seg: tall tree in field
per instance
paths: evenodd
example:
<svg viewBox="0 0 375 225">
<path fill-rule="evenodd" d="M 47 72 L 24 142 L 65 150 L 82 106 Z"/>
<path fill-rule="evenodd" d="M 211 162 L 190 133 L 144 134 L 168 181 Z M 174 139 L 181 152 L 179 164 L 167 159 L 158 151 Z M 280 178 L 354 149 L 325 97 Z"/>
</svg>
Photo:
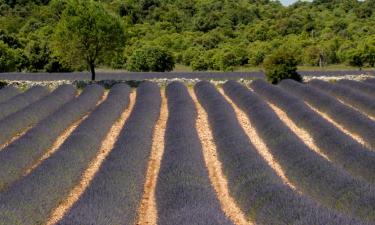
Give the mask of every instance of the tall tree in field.
<svg viewBox="0 0 375 225">
<path fill-rule="evenodd" d="M 55 53 L 64 60 L 71 63 L 72 65 L 81 66 L 86 64 L 90 69 L 92 76 L 92 80 L 95 80 L 95 68 L 97 64 L 107 56 L 111 55 L 122 47 L 124 42 L 124 32 L 122 24 L 120 20 L 116 15 L 112 14 L 105 9 L 101 3 L 96 2 L 93 0 L 69 0 L 69 1 L 56 28 L 53 38 L 53 48 Z"/>
</svg>

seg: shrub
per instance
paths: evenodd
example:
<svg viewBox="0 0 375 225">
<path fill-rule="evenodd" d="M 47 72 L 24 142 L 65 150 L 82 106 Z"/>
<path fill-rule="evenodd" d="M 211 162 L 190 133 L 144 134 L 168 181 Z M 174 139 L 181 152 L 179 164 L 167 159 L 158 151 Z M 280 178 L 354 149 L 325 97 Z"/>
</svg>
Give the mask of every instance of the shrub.
<svg viewBox="0 0 375 225">
<path fill-rule="evenodd" d="M 196 71 L 205 71 L 209 69 L 209 66 L 205 59 L 205 58 L 206 57 L 201 56 L 193 58 L 190 65 L 193 70 Z"/>
<path fill-rule="evenodd" d="M 278 84 L 281 80 L 286 79 L 292 79 L 300 82 L 302 79 L 301 75 L 297 73 L 297 62 L 294 56 L 290 53 L 281 49 L 279 50 L 278 50 L 272 54 L 265 58 L 263 65 L 265 72 L 267 80 L 273 84 Z"/>
<path fill-rule="evenodd" d="M 234 66 L 238 65 L 237 58 L 235 54 L 231 51 L 219 51 L 214 57 L 214 69 L 222 71 L 232 71 L 234 70 Z"/>
<path fill-rule="evenodd" d="M 154 46 L 144 46 L 134 51 L 130 57 L 127 65 L 127 69 L 131 71 L 140 72 L 145 72 L 152 71 L 157 72 L 172 71 L 175 65 L 175 60 L 170 52 L 160 47 Z"/>
<path fill-rule="evenodd" d="M 50 73 L 55 72 L 73 72 L 73 68 L 69 65 L 66 63 L 62 62 L 59 58 L 55 57 L 52 57 L 44 67 L 45 71 Z"/>
<path fill-rule="evenodd" d="M 26 47 L 25 50 L 29 63 L 29 65 L 28 70 L 34 72 L 38 71 L 43 70 L 45 66 L 49 63 L 50 58 L 50 54 L 51 54 L 46 41 L 35 40 L 31 40 Z"/>
<path fill-rule="evenodd" d="M 10 47 L 2 41 L 0 39 L 0 72 L 7 72 L 14 71 L 16 67 L 15 58 L 14 53 Z"/>
<path fill-rule="evenodd" d="M 364 54 L 365 53 L 358 49 L 355 49 L 348 52 L 348 64 L 351 66 L 358 67 L 360 70 L 363 67 L 366 59 Z"/>
</svg>

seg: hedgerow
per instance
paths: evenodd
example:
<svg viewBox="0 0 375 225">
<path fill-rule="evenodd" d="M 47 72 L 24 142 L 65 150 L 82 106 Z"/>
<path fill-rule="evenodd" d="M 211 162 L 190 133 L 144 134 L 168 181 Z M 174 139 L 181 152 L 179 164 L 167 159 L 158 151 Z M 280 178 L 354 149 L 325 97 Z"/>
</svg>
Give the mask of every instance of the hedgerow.
<svg viewBox="0 0 375 225">
<path fill-rule="evenodd" d="M 53 92 L 21 110 L 18 111 L 0 120 L 0 145 L 4 144 L 10 139 L 18 133 L 29 127 L 34 125 L 55 111 L 59 108 L 64 104 L 75 97 L 76 90 L 73 86 L 69 85 L 62 85 Z"/>
<path fill-rule="evenodd" d="M 369 96 L 374 97 L 375 95 L 375 86 L 369 83 L 363 82 L 361 82 L 350 80 L 343 79 L 345 80 L 341 80 L 337 81 L 337 84 L 344 85 L 352 89 L 353 90 L 360 92 Z"/>
<path fill-rule="evenodd" d="M 320 206 L 309 199 L 300 195 L 284 184 L 281 179 L 271 168 L 259 154 L 250 141 L 237 119 L 234 111 L 229 104 L 210 82 L 200 82 L 194 87 L 200 102 L 207 111 L 215 142 L 217 146 L 218 155 L 223 167 L 223 170 L 227 178 L 230 192 L 250 221 L 254 221 L 258 224 L 273 224 L 277 225 L 284 224 L 356 224 L 358 221 L 346 218 L 326 208 Z"/>
<path fill-rule="evenodd" d="M 135 224 L 137 215 L 137 210 L 142 197 L 148 162 L 151 150 L 153 130 L 157 119 L 160 113 L 161 98 L 159 86 L 150 82 L 145 82 L 140 85 L 137 90 L 137 97 L 135 105 L 122 131 L 114 148 L 103 163 L 100 170 L 96 175 L 89 187 L 74 206 L 58 224 L 62 225 L 79 224 L 89 224 L 93 225 L 112 224 Z"/>
<path fill-rule="evenodd" d="M 310 149 L 281 121 L 268 104 L 257 95 L 238 83 L 229 81 L 224 86 L 225 91 L 244 111 L 252 122 L 259 135 L 264 141 L 274 157 L 279 163 L 289 180 L 303 193 L 309 196 L 323 204 L 348 215 L 354 216 L 364 221 L 373 223 L 375 220 L 375 190 L 367 183 L 360 179 L 353 178 L 343 170 L 336 167 L 328 161 Z"/>
<path fill-rule="evenodd" d="M 359 92 L 353 90 L 343 85 L 337 84 L 334 85 L 320 80 L 313 80 L 308 83 L 308 84 L 321 90 L 329 94 L 330 95 L 335 97 L 356 108 L 362 112 L 366 113 L 367 115 L 375 117 L 375 103 L 374 99 L 366 95 Z"/>
<path fill-rule="evenodd" d="M 28 176 L 22 178 L 0 195 L 0 224 L 38 224 L 45 223 L 53 209 L 65 198 L 73 187 L 79 183 L 82 174 L 91 160 L 94 158 L 100 148 L 102 141 L 105 137 L 114 123 L 128 105 L 130 88 L 124 84 L 118 84 L 112 88 L 107 100 L 97 107 L 76 129 L 63 144 L 55 154 L 48 158 Z"/>
<path fill-rule="evenodd" d="M 301 98 L 313 107 L 329 116 L 334 121 L 338 123 L 344 127 L 351 132 L 358 135 L 371 146 L 372 149 L 375 149 L 375 122 L 370 119 L 366 116 L 354 109 L 350 107 L 343 104 L 333 97 L 326 94 L 311 86 L 298 83 L 291 80 L 284 80 L 278 85 L 283 89 Z"/>
<path fill-rule="evenodd" d="M 37 86 L 29 89 L 25 92 L 14 97 L 0 104 L 0 120 L 3 119 L 11 114 L 16 112 L 22 109 L 45 96 L 49 93 L 47 89 L 43 87 L 39 86 Z"/>
<path fill-rule="evenodd" d="M 342 132 L 335 126 L 324 119 L 317 113 L 308 107 L 303 101 L 275 86 L 269 85 L 266 82 L 258 80 L 251 83 L 251 88 L 258 94 L 279 107 L 300 127 L 306 130 L 313 138 L 315 143 L 323 153 L 327 155 L 336 165 L 343 168 L 349 173 L 354 176 L 358 176 L 363 178 L 369 182 L 375 183 L 375 153 L 366 148 L 347 135 Z"/>
<path fill-rule="evenodd" d="M 16 88 L 13 86 L 6 86 L 8 87 L 1 88 L 0 91 L 0 103 L 2 103 L 12 98 L 20 93 L 20 90 Z"/>
<path fill-rule="evenodd" d="M 91 85 L 86 87 L 80 96 L 63 105 L 62 107 L 40 122 L 33 128 L 20 138 L 5 148 L 0 153 L 0 191 L 1 191 L 15 181 L 31 166 L 51 147 L 58 136 L 74 122 L 79 119 L 95 107 L 100 98 L 103 94 L 104 90 L 100 85 Z"/>
<path fill-rule="evenodd" d="M 165 150 L 161 165 L 156 188 L 156 201 L 158 212 L 158 225 L 167 225 L 216 224 L 232 224 L 222 211 L 218 200 L 209 179 L 203 156 L 201 144 L 196 129 L 196 122 L 197 114 L 194 103 L 188 92 L 187 88 L 181 82 L 174 82 L 167 86 L 166 92 L 168 101 L 169 116 L 165 136 Z"/>
</svg>

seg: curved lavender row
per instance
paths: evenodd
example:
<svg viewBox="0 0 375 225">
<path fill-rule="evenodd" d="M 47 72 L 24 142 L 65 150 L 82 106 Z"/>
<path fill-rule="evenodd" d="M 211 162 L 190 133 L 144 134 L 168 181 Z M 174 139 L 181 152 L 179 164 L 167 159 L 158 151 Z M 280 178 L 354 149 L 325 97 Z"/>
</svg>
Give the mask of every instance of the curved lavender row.
<svg viewBox="0 0 375 225">
<path fill-rule="evenodd" d="M 310 85 L 329 94 L 329 95 L 333 96 L 365 113 L 370 116 L 375 117 L 375 103 L 374 99 L 366 95 L 359 92 L 355 91 L 350 88 L 343 85 L 337 84 L 333 84 L 326 82 L 318 80 L 313 80 L 307 83 Z"/>
<path fill-rule="evenodd" d="M 52 211 L 61 202 L 62 202 L 74 186 L 78 184 L 82 175 L 89 163 L 96 155 L 101 146 L 102 141 L 105 137 L 115 121 L 119 118 L 121 114 L 128 105 L 130 88 L 126 85 L 121 84 L 113 87 L 107 99 L 92 112 L 89 117 L 83 121 L 62 145 L 57 152 L 47 159 L 29 175 L 18 180 L 12 187 L 0 194 L 0 224 L 22 224 L 27 225 L 44 224 Z"/>
<path fill-rule="evenodd" d="M 277 116 L 264 100 L 259 96 L 237 82 L 227 82 L 224 86 L 225 91 L 244 111 L 253 123 L 255 128 L 260 136 L 265 142 L 272 154 L 282 167 L 289 180 L 301 190 L 305 194 L 324 204 L 345 214 L 353 216 L 372 223 L 375 221 L 375 190 L 362 180 L 351 177 L 344 171 L 335 167 L 329 162 L 306 146 Z"/>
<path fill-rule="evenodd" d="M 14 97 L 0 104 L 0 120 L 11 114 L 16 112 L 24 108 L 29 105 L 45 96 L 49 93 L 47 89 L 43 87 L 39 86 L 37 86 L 29 89 L 25 92 Z"/>
<path fill-rule="evenodd" d="M 40 122 L 33 128 L 20 138 L 5 148 L 0 153 L 0 191 L 2 191 L 12 183 L 21 177 L 25 170 L 34 164 L 52 145 L 59 135 L 73 123 L 85 115 L 89 111 L 93 109 L 103 94 L 104 89 L 98 85 L 87 86 L 80 96 L 67 103 L 55 112 Z"/>
<path fill-rule="evenodd" d="M 370 83 L 354 81 L 353 80 L 349 80 L 343 79 L 345 80 L 339 80 L 338 79 L 337 84 L 344 85 L 347 87 L 351 88 L 351 89 L 362 93 L 372 97 L 373 99 L 375 96 L 375 85 Z"/>
<path fill-rule="evenodd" d="M 18 133 L 29 127 L 34 125 L 58 109 L 64 104 L 74 98 L 77 91 L 72 85 L 62 85 L 50 94 L 44 97 L 23 109 L 4 118 L 0 122 L 0 145 L 4 144 L 14 136 Z"/>
<path fill-rule="evenodd" d="M 194 103 L 185 86 L 179 82 L 174 82 L 167 86 L 166 92 L 168 100 L 169 116 L 165 136 L 165 150 L 156 187 L 156 200 L 158 211 L 158 225 L 187 225 L 196 224 L 207 225 L 211 224 L 220 225 L 227 225 L 232 224 L 222 211 L 218 200 L 209 179 L 203 156 L 201 143 L 196 128 L 196 122 L 197 114 Z"/>
<path fill-rule="evenodd" d="M 0 91 L 0 103 L 2 103 L 14 97 L 19 94 L 20 94 L 20 90 L 13 86 L 6 86 L 8 87 L 1 88 Z"/>
<path fill-rule="evenodd" d="M 365 80 L 364 83 L 373 84 L 375 84 L 375 78 L 369 78 Z"/>
<path fill-rule="evenodd" d="M 334 162 L 339 166 L 345 169 L 349 173 L 354 176 L 358 176 L 363 178 L 369 182 L 375 184 L 375 152 L 373 152 L 363 146 L 350 137 L 343 133 L 337 128 L 307 106 L 303 101 L 275 86 L 269 84 L 263 81 L 258 80 L 251 83 L 251 88 L 257 93 L 282 109 L 298 126 L 302 127 L 312 135 L 314 142 L 324 154 L 328 156 L 330 160 Z"/>
<path fill-rule="evenodd" d="M 367 142 L 372 149 L 375 149 L 375 122 L 370 119 L 366 116 L 354 109 L 341 103 L 336 99 L 324 93 L 313 87 L 306 85 L 290 80 L 283 80 L 279 85 L 279 87 L 292 94 L 299 97 L 318 110 L 330 116 L 332 120 L 341 125 L 351 132 L 357 134 Z"/>
<path fill-rule="evenodd" d="M 305 197 L 301 196 L 285 185 L 277 175 L 259 154 L 251 142 L 236 118 L 235 113 L 229 104 L 210 82 L 200 82 L 195 86 L 195 90 L 200 101 L 207 112 L 210 124 L 212 128 L 214 139 L 217 146 L 218 155 L 223 166 L 223 170 L 226 175 L 231 193 L 247 216 L 249 220 L 254 221 L 259 225 L 263 224 L 267 225 L 294 224 L 358 224 L 358 221 L 346 218 L 326 208 L 320 206 Z"/>
<path fill-rule="evenodd" d="M 99 171 L 88 188 L 80 199 L 58 224 L 63 225 L 79 224 L 84 225 L 121 224 L 135 224 L 137 215 L 138 206 L 142 197 L 148 162 L 151 150 L 153 132 L 156 121 L 159 118 L 161 102 L 160 90 L 157 84 L 146 82 L 140 85 L 137 90 L 137 99 L 134 107 L 122 131 L 114 148 L 103 163 Z"/>
</svg>

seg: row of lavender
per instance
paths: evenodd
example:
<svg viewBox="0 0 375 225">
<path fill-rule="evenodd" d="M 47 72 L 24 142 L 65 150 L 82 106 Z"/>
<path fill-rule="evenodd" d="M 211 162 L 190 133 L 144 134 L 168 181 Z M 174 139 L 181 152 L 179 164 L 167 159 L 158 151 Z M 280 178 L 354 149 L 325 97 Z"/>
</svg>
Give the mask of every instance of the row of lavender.
<svg viewBox="0 0 375 225">
<path fill-rule="evenodd" d="M 370 148 L 361 145 L 322 118 L 306 104 L 290 93 L 296 93 L 310 103 L 303 93 L 307 90 L 346 109 L 354 109 L 319 91 L 312 84 L 304 85 L 289 81 L 283 81 L 278 88 L 256 80 L 250 86 L 256 93 L 238 83 L 231 81 L 222 86 L 225 92 L 247 115 L 273 155 L 299 192 L 288 187 L 261 157 L 239 123 L 231 106 L 210 82 L 200 82 L 194 87 L 198 99 L 207 112 L 217 147 L 218 155 L 228 182 L 230 193 L 249 220 L 259 224 L 357 224 L 374 223 L 375 191 L 372 185 L 375 155 Z M 102 141 L 112 126 L 129 104 L 129 86 L 117 85 L 112 88 L 107 99 L 96 107 L 104 89 L 92 84 L 78 97 L 74 97 L 76 91 L 69 86 L 62 86 L 50 94 L 25 104 L 22 108 L 6 117 L 20 119 L 24 115 L 38 109 L 47 111 L 32 122 L 22 122 L 22 129 L 33 126 L 25 135 L 12 143 L 0 152 L 0 224 L 42 224 L 46 222 L 52 211 L 78 183 L 85 169 L 98 152 Z M 138 88 L 136 103 L 124 127 L 114 148 L 104 162 L 88 188 L 58 224 L 135 224 L 145 181 L 145 176 L 151 148 L 153 130 L 160 111 L 161 100 L 159 86 L 146 81 Z M 167 87 L 166 92 L 168 100 L 169 115 L 165 137 L 165 149 L 156 188 L 156 197 L 158 224 L 233 224 L 224 214 L 209 180 L 203 157 L 201 144 L 195 126 L 197 115 L 194 103 L 183 83 L 174 82 Z M 309 149 L 276 115 L 265 100 L 279 106 L 299 125 L 308 131 L 331 162 Z M 85 114 L 89 115 L 55 153 L 28 175 L 24 176 L 25 170 L 41 157 L 64 130 Z M 5 92 L 3 103 L 20 98 L 20 93 L 10 89 Z M 342 99 L 354 105 L 358 96 L 357 90 Z M 367 85 L 362 92 L 364 97 L 370 98 L 371 86 Z M 358 88 L 358 84 L 342 83 L 340 87 Z M 369 119 L 356 110 L 358 118 Z M 312 105 L 320 110 L 318 100 L 314 106 L 312 100 Z M 52 108 L 49 101 L 55 101 Z"/>
</svg>

